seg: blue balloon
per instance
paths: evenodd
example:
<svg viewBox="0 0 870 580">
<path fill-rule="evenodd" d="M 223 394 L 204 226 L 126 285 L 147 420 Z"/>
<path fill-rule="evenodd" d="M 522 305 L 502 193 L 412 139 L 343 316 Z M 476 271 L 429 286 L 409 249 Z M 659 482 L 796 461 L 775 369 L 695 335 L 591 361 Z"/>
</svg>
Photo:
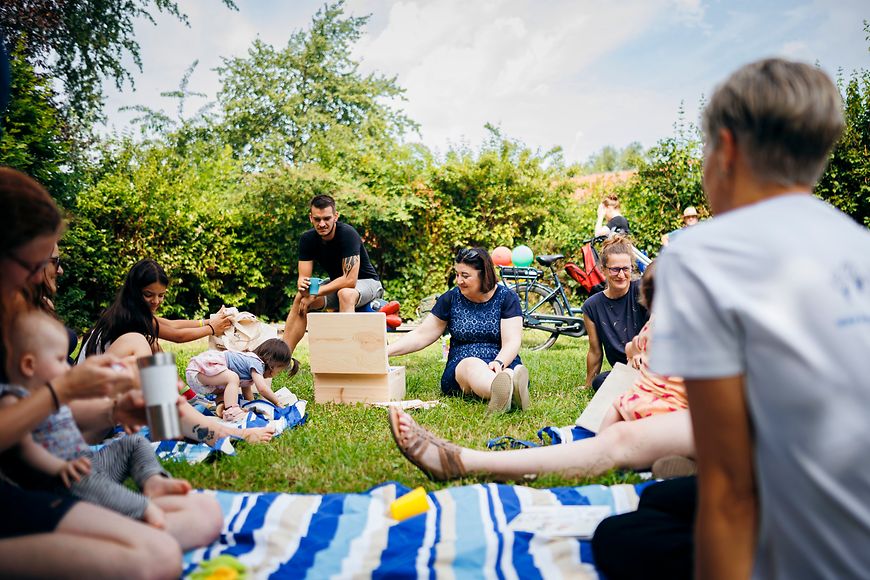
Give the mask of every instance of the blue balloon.
<svg viewBox="0 0 870 580">
<path fill-rule="evenodd" d="M 520 245 L 513 249 L 512 254 L 512 261 L 515 266 L 520 267 L 527 267 L 531 265 L 534 257 L 533 252 L 528 246 Z"/>
</svg>

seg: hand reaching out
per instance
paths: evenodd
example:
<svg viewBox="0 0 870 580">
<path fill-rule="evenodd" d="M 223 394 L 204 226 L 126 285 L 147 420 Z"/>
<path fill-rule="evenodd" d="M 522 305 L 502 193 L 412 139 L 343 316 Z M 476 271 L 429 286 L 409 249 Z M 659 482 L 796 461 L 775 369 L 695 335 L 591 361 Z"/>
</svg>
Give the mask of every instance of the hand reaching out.
<svg viewBox="0 0 870 580">
<path fill-rule="evenodd" d="M 76 459 L 66 462 L 59 472 L 58 475 L 61 479 L 65 487 L 70 488 L 72 484 L 81 480 L 81 478 L 91 473 L 91 461 L 86 457 L 81 457 Z"/>
</svg>

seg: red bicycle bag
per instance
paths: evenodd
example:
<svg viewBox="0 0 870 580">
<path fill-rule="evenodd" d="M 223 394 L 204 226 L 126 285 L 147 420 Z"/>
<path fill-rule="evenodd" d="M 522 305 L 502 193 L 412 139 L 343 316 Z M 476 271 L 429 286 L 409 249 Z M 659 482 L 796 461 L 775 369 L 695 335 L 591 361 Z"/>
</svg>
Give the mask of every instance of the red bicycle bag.
<svg viewBox="0 0 870 580">
<path fill-rule="evenodd" d="M 597 266 L 597 262 L 594 250 L 590 244 L 587 244 L 582 247 L 582 252 L 584 264 L 583 270 L 577 264 L 570 262 L 565 264 L 565 271 L 590 294 L 597 286 L 601 285 L 605 282 L 605 278 Z"/>
</svg>

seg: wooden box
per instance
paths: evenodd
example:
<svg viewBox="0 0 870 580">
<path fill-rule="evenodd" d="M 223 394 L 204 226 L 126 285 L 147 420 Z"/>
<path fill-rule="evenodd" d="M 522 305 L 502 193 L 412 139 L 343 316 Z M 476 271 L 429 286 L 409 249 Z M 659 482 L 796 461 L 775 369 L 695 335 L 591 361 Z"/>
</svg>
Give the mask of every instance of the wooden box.
<svg viewBox="0 0 870 580">
<path fill-rule="evenodd" d="M 386 314 L 379 313 L 309 313 L 308 318 L 308 334 L 311 370 L 314 375 L 315 402 L 368 403 L 403 399 L 405 394 L 405 367 L 389 367 L 387 353 Z"/>
</svg>

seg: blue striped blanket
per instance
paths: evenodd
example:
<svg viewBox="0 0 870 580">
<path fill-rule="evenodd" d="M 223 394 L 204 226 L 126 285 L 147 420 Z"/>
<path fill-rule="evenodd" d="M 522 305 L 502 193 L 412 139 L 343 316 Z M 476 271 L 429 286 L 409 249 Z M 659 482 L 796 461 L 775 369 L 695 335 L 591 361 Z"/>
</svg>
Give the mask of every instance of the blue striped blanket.
<svg viewBox="0 0 870 580">
<path fill-rule="evenodd" d="M 304 494 L 215 492 L 224 512 L 225 524 L 220 538 L 209 547 L 189 552 L 185 557 L 185 575 L 194 571 L 201 562 L 222 555 L 234 555 L 249 569 L 251 578 L 433 578 L 509 578 L 596 577 L 589 542 L 567 537 L 552 537 L 510 529 L 509 523 L 529 506 L 600 505 L 611 507 L 612 514 L 635 510 L 640 488 L 646 484 L 543 489 L 497 484 L 481 484 L 450 488 L 428 493 L 433 509 L 399 523 L 388 516 L 390 502 L 410 490 L 398 483 L 386 483 L 365 493 L 313 495 Z"/>
<path fill-rule="evenodd" d="M 306 400 L 298 400 L 282 409 L 264 400 L 256 400 L 242 404 L 242 408 L 249 411 L 234 423 L 227 423 L 237 428 L 263 427 L 271 423 L 275 428 L 275 437 L 284 431 L 300 425 L 306 421 Z M 192 464 L 196 464 L 217 455 L 235 455 L 235 449 L 232 442 L 233 437 L 229 438 L 224 437 L 217 440 L 214 445 L 173 440 L 155 441 L 151 444 L 157 456 L 163 461 L 182 461 Z M 139 433 L 150 439 L 149 429 L 145 425 Z M 111 439 L 91 447 L 95 451 L 111 441 Z M 119 437 L 124 435 L 124 431 L 118 427 L 114 436 Z M 198 406 L 199 411 L 209 415 L 214 415 L 207 409 Z"/>
</svg>

